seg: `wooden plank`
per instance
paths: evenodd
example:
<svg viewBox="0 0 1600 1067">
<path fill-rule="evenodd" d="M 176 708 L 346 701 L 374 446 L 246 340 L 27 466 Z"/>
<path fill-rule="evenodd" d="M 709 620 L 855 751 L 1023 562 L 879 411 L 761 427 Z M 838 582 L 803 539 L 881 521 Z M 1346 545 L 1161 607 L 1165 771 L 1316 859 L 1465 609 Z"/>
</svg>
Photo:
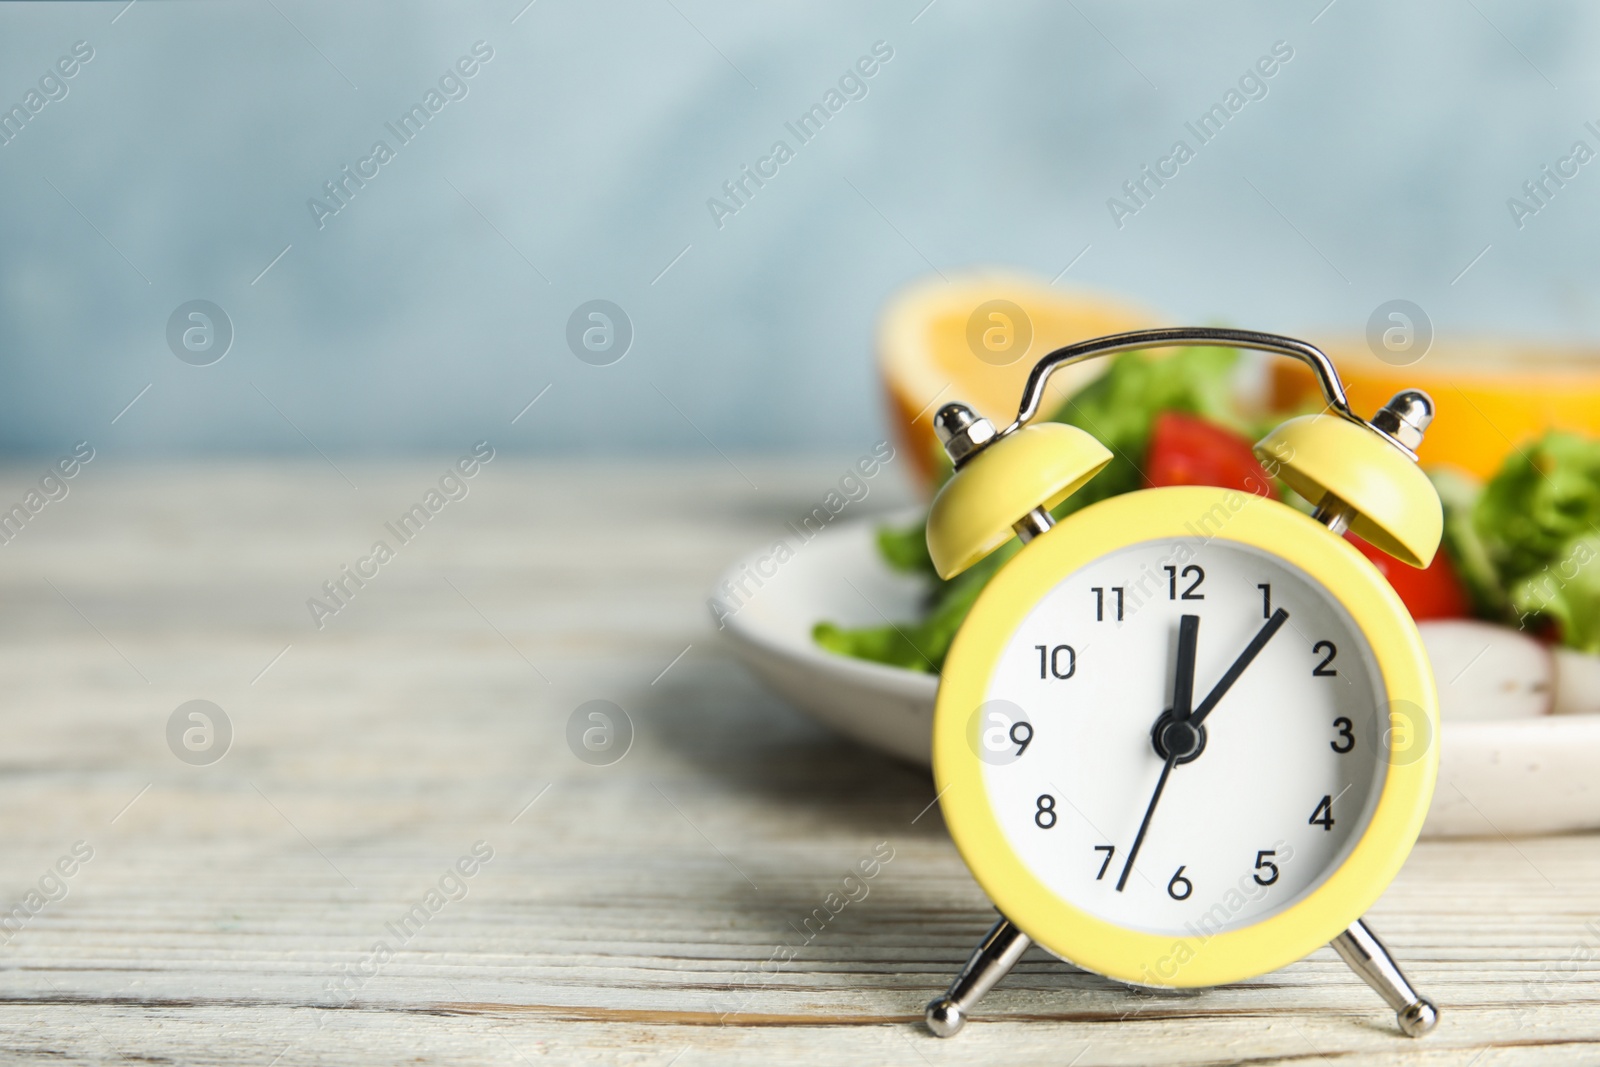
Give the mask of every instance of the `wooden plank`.
<svg viewBox="0 0 1600 1067">
<path fill-rule="evenodd" d="M 1254 982 L 1192 995 L 1142 996 L 1034 953 L 988 998 L 967 1033 L 943 1043 L 921 1031 L 920 1007 L 946 983 L 989 922 L 988 908 L 945 837 L 924 774 L 836 739 L 769 696 L 719 647 L 703 598 L 719 568 L 824 494 L 844 464 L 737 462 L 759 491 L 721 461 L 641 467 L 497 458 L 317 630 L 304 603 L 437 481 L 445 464 L 340 465 L 358 491 L 322 463 L 118 467 L 106 456 L 0 552 L 0 718 L 7 726 L 0 784 L 0 899 L 14 905 L 80 840 L 94 851 L 0 947 L 0 1053 L 9 1062 L 500 1063 L 1185 1063 L 1333 1061 L 1480 1064 L 1595 1062 L 1600 1049 L 1600 849 L 1594 836 L 1424 843 L 1371 921 L 1445 1016 L 1438 1032 L 1417 1043 L 1396 1036 L 1387 1010 L 1329 951 Z M 620 703 L 637 727 L 632 751 L 612 767 L 586 766 L 566 747 L 567 716 L 591 698 Z M 181 763 L 167 747 L 168 715 L 196 697 L 220 704 L 234 726 L 232 750 L 210 767 Z M 813 911 L 873 849 L 893 850 L 862 898 L 820 923 Z M 479 842 L 494 855 L 458 881 L 446 875 Z M 906 499 L 885 483 L 869 502 L 886 509 Z M 7 492 L 33 477 L 15 468 L 0 474 Z"/>
</svg>

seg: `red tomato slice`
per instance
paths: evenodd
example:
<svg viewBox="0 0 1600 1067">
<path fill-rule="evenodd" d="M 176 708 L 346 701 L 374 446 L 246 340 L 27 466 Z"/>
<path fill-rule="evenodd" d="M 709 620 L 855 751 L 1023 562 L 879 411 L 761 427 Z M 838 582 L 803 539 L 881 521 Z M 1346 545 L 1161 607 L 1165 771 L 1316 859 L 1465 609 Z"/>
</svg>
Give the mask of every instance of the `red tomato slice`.
<svg viewBox="0 0 1600 1067">
<path fill-rule="evenodd" d="M 1427 569 L 1418 569 L 1402 563 L 1353 534 L 1345 534 L 1346 538 L 1371 561 L 1400 597 L 1415 620 L 1467 617 L 1470 613 L 1469 602 L 1445 552 L 1441 549 Z"/>
<path fill-rule="evenodd" d="M 1238 434 L 1198 416 L 1168 410 L 1158 415 L 1153 425 L 1145 465 L 1146 483 L 1152 487 L 1198 485 L 1230 488 L 1267 497 L 1276 496 L 1273 483 L 1253 454 L 1251 442 Z"/>
</svg>

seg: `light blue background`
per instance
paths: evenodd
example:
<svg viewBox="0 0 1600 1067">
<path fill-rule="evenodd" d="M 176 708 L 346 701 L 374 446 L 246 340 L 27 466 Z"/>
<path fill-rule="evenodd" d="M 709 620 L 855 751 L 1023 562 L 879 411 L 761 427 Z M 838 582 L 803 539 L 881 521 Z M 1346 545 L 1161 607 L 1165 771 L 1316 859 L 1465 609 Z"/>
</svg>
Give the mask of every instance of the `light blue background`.
<svg viewBox="0 0 1600 1067">
<path fill-rule="evenodd" d="M 309 453 L 306 438 L 329 453 L 380 456 L 460 449 L 484 436 L 511 450 L 634 451 L 852 451 L 881 433 L 881 402 L 870 360 L 875 310 L 907 281 L 982 265 L 1014 266 L 1050 279 L 1089 245 L 1064 281 L 1122 291 L 1181 319 L 1321 334 L 1358 334 L 1376 304 L 1401 296 L 1422 304 L 1440 330 L 1589 338 L 1600 332 L 1599 163 L 1588 167 L 1519 232 L 1505 200 L 1566 150 L 1600 112 L 1594 64 L 1600 9 L 1476 0 L 1396 5 L 1367 0 L 1243 4 L 987 3 L 974 0 L 768 5 L 675 0 L 459 3 L 416 9 L 308 1 L 0 8 L 0 103 L 9 108 L 79 38 L 96 57 L 0 154 L 0 448 L 53 455 L 82 437 L 122 454 Z M 1280 39 L 1296 54 L 1253 102 L 1122 230 L 1112 224 L 1105 202 Z M 481 38 L 496 55 L 429 127 L 319 232 L 305 204 Z M 895 58 L 720 231 L 705 204 L 880 39 Z M 637 334 L 631 353 L 614 367 L 585 366 L 565 346 L 566 319 L 578 303 L 600 296 L 627 308 Z M 210 368 L 184 365 L 165 346 L 168 314 L 194 297 L 224 306 L 238 331 L 231 353 Z M 513 427 L 509 420 L 547 384 L 551 391 Z"/>
</svg>

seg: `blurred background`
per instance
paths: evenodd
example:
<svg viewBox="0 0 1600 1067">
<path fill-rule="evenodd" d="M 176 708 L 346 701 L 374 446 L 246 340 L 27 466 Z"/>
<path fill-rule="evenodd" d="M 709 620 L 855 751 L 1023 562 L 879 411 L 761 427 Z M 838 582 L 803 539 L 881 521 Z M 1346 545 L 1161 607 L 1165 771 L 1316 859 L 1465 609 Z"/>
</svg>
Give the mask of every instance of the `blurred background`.
<svg viewBox="0 0 1600 1067">
<path fill-rule="evenodd" d="M 1376 307 L 1400 298 L 1420 306 L 1438 332 L 1589 339 L 1600 327 L 1594 242 L 1600 181 L 1585 165 L 1519 219 L 1507 202 L 1570 153 L 1600 113 L 1591 58 L 1600 23 L 1593 5 L 1466 0 L 1388 5 L 1371 0 L 1149 5 L 904 0 L 895 3 L 747 5 L 700 0 L 480 2 L 412 7 L 275 0 L 204 3 L 8 4 L 0 15 L 0 105 L 9 113 L 0 155 L 0 446 L 12 454 L 58 454 L 85 437 L 116 456 L 325 453 L 383 457 L 458 449 L 492 433 L 501 449 L 552 452 L 854 451 L 883 434 L 883 401 L 870 358 L 878 308 L 908 282 L 992 266 L 1133 298 L 1170 320 L 1358 337 Z M 1129 216 L 1107 205 L 1160 158 L 1274 48 L 1291 54 L 1221 130 Z M 567 336 L 575 311 L 596 299 L 622 309 L 626 356 L 604 367 L 577 358 Z M 225 321 L 177 319 L 218 361 L 176 357 L 168 321 L 196 299 L 220 307 Z M 819 103 L 829 119 L 804 142 L 789 127 Z M 422 130 L 392 131 L 416 104 L 429 109 Z M 761 187 L 743 177 L 743 168 L 777 168 Z M 763 165 L 781 140 L 793 157 Z M 372 174 L 358 188 L 341 168 Z"/>
</svg>

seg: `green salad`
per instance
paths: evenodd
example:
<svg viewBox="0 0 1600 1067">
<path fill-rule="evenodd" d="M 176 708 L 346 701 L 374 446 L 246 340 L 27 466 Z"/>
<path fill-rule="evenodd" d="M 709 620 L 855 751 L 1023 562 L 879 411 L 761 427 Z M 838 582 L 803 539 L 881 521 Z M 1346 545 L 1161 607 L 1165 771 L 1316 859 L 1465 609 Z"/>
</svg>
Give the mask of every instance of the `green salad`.
<svg viewBox="0 0 1600 1067">
<path fill-rule="evenodd" d="M 1450 471 L 1434 471 L 1432 476 L 1446 507 L 1445 547 L 1471 599 L 1473 611 L 1479 617 L 1546 634 L 1570 648 L 1600 655 L 1600 569 L 1591 565 L 1600 554 L 1600 441 L 1568 433 L 1554 432 L 1509 457 L 1501 469 L 1485 486 Z"/>
<path fill-rule="evenodd" d="M 1600 654 L 1600 567 L 1589 566 L 1600 556 L 1600 442 L 1565 433 L 1553 433 L 1513 455 L 1486 485 L 1445 467 L 1429 471 L 1445 507 L 1443 548 L 1429 569 L 1419 570 L 1400 564 L 1360 541 L 1354 542 L 1386 577 L 1417 620 L 1473 616 L 1527 630 L 1581 651 Z M 1191 347 L 1166 357 L 1139 351 L 1118 356 L 1103 375 L 1071 397 L 1049 418 L 1087 430 L 1110 448 L 1114 458 L 1102 472 L 1051 512 L 1058 519 L 1099 501 L 1151 485 L 1196 484 L 1231 486 L 1309 507 L 1262 470 L 1249 446 L 1286 415 L 1260 415 L 1241 410 L 1234 385 L 1239 354 L 1227 348 Z M 1021 546 L 1014 540 L 948 582 L 937 577 L 926 547 L 925 522 L 878 530 L 878 548 L 889 567 L 926 579 L 928 591 L 921 617 L 880 626 L 848 628 L 824 620 L 813 627 L 814 641 L 831 652 L 916 671 L 938 673 L 956 633 L 982 588 Z"/>
</svg>

